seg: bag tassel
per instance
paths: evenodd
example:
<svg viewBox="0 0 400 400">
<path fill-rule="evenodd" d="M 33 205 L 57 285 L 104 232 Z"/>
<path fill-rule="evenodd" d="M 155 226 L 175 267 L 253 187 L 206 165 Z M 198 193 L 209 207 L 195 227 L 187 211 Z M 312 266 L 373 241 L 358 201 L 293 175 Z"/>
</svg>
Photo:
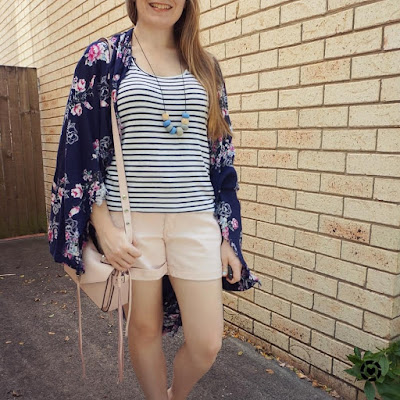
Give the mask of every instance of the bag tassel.
<svg viewBox="0 0 400 400">
<path fill-rule="evenodd" d="M 118 305 L 118 367 L 119 371 L 117 383 L 122 383 L 123 381 L 124 362 L 123 329 L 122 294 L 121 295 L 122 278 L 126 280 L 126 276 L 123 278 L 119 273 L 117 277 Z M 82 373 L 83 379 L 86 379 L 86 369 L 84 357 L 83 353 L 82 326 L 82 312 L 81 308 L 80 283 L 80 278 L 79 276 L 77 283 L 78 316 L 79 326 L 79 346 L 82 364 Z M 125 333 L 125 337 L 128 337 L 128 333 L 131 313 L 132 303 L 132 295 L 131 272 L 129 268 L 128 273 L 129 283 L 130 281 L 128 296 L 129 309 L 126 324 Z M 109 312 L 109 316 L 112 314 Z"/>
</svg>

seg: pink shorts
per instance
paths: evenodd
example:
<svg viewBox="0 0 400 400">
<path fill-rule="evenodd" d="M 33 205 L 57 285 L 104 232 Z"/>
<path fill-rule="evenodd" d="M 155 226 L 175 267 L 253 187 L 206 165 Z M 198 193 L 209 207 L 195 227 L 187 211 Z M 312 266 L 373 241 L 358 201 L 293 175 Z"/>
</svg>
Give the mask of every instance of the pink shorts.
<svg viewBox="0 0 400 400">
<path fill-rule="evenodd" d="M 222 236 L 219 225 L 212 211 L 165 213 L 138 212 L 132 211 L 131 218 L 133 232 L 137 240 L 137 248 L 142 252 L 142 256 L 138 257 L 131 271 L 131 278 L 137 280 L 154 280 L 162 278 L 166 274 L 183 279 L 200 280 L 208 280 L 222 278 L 221 245 Z M 123 228 L 124 224 L 122 212 L 110 211 L 111 218 L 116 226 Z"/>
</svg>

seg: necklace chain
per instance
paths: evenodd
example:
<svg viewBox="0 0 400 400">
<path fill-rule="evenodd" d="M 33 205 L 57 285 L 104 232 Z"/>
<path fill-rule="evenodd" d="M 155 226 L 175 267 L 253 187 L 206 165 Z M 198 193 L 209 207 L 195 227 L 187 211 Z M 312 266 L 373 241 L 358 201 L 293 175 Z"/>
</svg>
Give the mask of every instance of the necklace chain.
<svg viewBox="0 0 400 400">
<path fill-rule="evenodd" d="M 146 59 L 153 73 L 153 74 L 157 81 L 158 85 L 159 85 L 163 103 L 164 108 L 164 112 L 167 113 L 165 104 L 164 97 L 162 91 L 162 89 L 157 76 L 154 71 L 151 64 L 148 59 L 136 35 L 134 31 L 133 29 L 133 31 L 134 35 L 140 47 L 142 52 Z M 183 85 L 184 89 L 185 109 L 184 115 L 185 113 L 186 115 L 186 90 L 185 86 L 184 73 L 182 72 L 182 68 L 181 59 L 179 58 L 180 67 L 182 80 Z"/>
</svg>

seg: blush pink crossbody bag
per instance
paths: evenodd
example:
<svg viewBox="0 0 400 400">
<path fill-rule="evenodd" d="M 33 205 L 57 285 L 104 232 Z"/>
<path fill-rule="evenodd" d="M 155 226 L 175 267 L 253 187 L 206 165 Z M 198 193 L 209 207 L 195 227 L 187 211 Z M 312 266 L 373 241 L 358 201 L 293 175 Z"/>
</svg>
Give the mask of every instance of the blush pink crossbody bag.
<svg viewBox="0 0 400 400">
<path fill-rule="evenodd" d="M 118 309 L 118 383 L 123 381 L 124 356 L 123 347 L 123 322 L 122 305 L 129 303 L 129 309 L 126 323 L 125 336 L 128 336 L 128 330 L 132 304 L 131 281 L 130 269 L 125 274 L 114 268 L 96 247 L 92 239 L 91 237 L 84 245 L 82 257 L 85 268 L 85 273 L 78 276 L 76 274 L 76 270 L 64 264 L 64 270 L 74 281 L 77 285 L 77 297 L 79 313 L 79 347 L 82 363 L 82 370 L 83 378 L 86 378 L 86 371 L 82 345 L 82 316 L 80 290 L 82 289 L 95 304 L 104 312 L 109 312 Z M 132 244 L 133 234 L 131 223 L 131 212 L 125 172 L 120 138 L 112 96 L 110 96 L 110 102 L 112 122 L 112 129 L 119 183 L 125 230 L 128 241 Z M 109 39 L 105 38 L 108 42 L 110 57 L 110 61 L 112 58 L 112 47 Z M 108 78 L 110 81 L 110 72 Z"/>
</svg>

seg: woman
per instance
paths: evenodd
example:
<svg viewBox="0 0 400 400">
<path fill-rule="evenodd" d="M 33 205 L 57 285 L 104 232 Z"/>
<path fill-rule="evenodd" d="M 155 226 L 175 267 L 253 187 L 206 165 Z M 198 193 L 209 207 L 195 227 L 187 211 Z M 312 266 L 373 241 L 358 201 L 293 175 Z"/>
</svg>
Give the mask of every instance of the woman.
<svg viewBox="0 0 400 400">
<path fill-rule="evenodd" d="M 127 10 L 135 28 L 112 36 L 113 54 L 110 61 L 107 43 L 99 40 L 89 45 L 77 65 L 65 113 L 53 183 L 49 232 L 50 251 L 56 262 L 65 263 L 83 274 L 82 249 L 94 227 L 98 246 L 116 269 L 123 271 L 131 268 L 133 303 L 129 329 L 129 346 L 133 367 L 147 399 L 185 399 L 195 384 L 210 368 L 220 350 L 223 330 L 222 290 L 242 291 L 262 283 L 249 271 L 241 251 L 241 224 L 237 177 L 233 164 L 234 155 L 225 84 L 217 60 L 201 47 L 199 39 L 199 0 L 126 0 Z M 128 242 L 125 235 L 112 139 L 110 105 L 115 107 L 120 132 L 131 207 L 131 219 L 134 236 L 133 244 Z M 175 356 L 173 385 L 167 390 L 165 359 L 162 349 L 162 335 L 168 332 L 173 335 L 182 324 L 186 340 Z M 229 264 L 234 276 L 227 276 Z"/>
</svg>

